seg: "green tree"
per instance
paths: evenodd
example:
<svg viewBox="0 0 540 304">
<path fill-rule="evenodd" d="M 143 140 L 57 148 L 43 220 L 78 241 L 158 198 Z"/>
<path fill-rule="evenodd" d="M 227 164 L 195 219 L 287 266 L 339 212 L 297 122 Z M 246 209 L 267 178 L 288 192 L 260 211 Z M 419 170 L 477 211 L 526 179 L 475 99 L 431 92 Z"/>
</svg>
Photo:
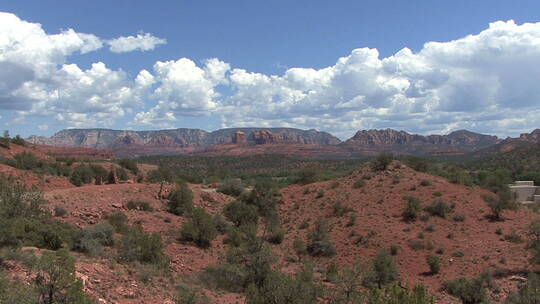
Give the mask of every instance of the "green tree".
<svg viewBox="0 0 540 304">
<path fill-rule="evenodd" d="M 310 232 L 308 236 L 308 240 L 309 240 L 307 249 L 310 255 L 314 256 L 318 256 L 329 257 L 334 256 L 336 253 L 335 247 L 333 245 L 330 240 L 328 232 L 328 225 L 327 221 L 323 219 L 320 219 L 316 221 L 314 229 Z"/>
<path fill-rule="evenodd" d="M 168 195 L 168 201 L 169 199 L 168 206 L 169 212 L 170 212 L 176 215 L 182 215 L 191 213 L 193 206 L 193 194 L 191 190 L 186 183 L 182 183 Z"/>
<path fill-rule="evenodd" d="M 385 250 L 381 250 L 374 259 L 372 263 L 372 270 L 366 279 L 366 283 L 369 285 L 376 284 L 377 288 L 381 288 L 385 285 L 395 282 L 399 280 L 399 274 L 392 256 Z"/>
<path fill-rule="evenodd" d="M 393 158 L 393 154 L 388 152 L 386 152 L 379 154 L 373 161 L 371 165 L 371 168 L 375 171 L 383 171 L 387 169 L 388 165 L 392 162 Z"/>
<path fill-rule="evenodd" d="M 50 253 L 44 253 L 37 265 L 38 272 L 34 281 L 39 295 L 40 303 L 50 304 L 57 303 L 94 303 L 94 301 L 83 292 L 83 286 L 81 281 L 75 277 L 75 267 L 74 260 L 65 248 L 58 251 Z"/>
<path fill-rule="evenodd" d="M 188 241 L 192 241 L 200 247 L 204 248 L 208 248 L 210 245 L 212 240 L 217 236 L 218 232 L 214 224 L 212 216 L 207 213 L 204 209 L 200 208 L 194 208 L 191 216 L 191 220 L 183 224 L 180 232 L 182 240 Z"/>
</svg>

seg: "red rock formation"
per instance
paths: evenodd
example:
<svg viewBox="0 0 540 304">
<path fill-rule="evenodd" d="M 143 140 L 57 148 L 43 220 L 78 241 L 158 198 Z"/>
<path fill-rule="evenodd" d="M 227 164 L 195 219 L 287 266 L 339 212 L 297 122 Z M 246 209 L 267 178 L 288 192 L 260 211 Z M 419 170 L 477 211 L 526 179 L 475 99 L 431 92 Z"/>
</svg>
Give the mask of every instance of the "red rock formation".
<svg viewBox="0 0 540 304">
<path fill-rule="evenodd" d="M 247 139 L 245 133 L 241 131 L 236 131 L 238 132 L 233 133 L 232 138 L 232 143 L 238 145 L 246 145 L 248 144 Z"/>
<path fill-rule="evenodd" d="M 267 130 L 259 130 L 261 131 L 256 131 L 252 133 L 252 137 L 254 142 L 258 145 L 261 144 L 271 144 L 278 143 L 282 141 L 282 138 L 278 135 L 274 134 L 271 132 Z"/>
</svg>

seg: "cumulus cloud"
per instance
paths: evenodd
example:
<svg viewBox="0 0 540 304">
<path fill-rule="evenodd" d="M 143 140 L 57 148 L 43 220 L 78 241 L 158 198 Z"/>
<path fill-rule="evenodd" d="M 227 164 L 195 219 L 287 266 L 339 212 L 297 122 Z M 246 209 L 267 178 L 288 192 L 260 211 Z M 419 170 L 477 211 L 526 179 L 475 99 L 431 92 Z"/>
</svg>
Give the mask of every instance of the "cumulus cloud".
<svg viewBox="0 0 540 304">
<path fill-rule="evenodd" d="M 390 127 L 424 133 L 442 133 L 464 128 L 506 135 L 535 128 L 538 124 L 540 111 L 540 86 L 535 84 L 540 77 L 540 23 L 517 25 L 512 21 L 502 22 L 491 23 L 487 29 L 478 34 L 447 42 L 428 42 L 417 54 L 406 48 L 387 58 L 380 58 L 377 49 L 363 48 L 355 49 L 347 56 L 338 59 L 335 65 L 323 69 L 297 68 L 288 69 L 282 76 L 258 74 L 235 68 L 230 74 L 230 84 L 236 92 L 222 101 L 223 126 L 266 124 L 280 126 L 314 127 L 335 132 L 343 136 L 349 136 L 357 129 Z"/>
<path fill-rule="evenodd" d="M 108 69 L 102 62 L 94 63 L 88 70 L 81 70 L 76 64 L 67 64 L 66 60 L 68 56 L 78 53 L 82 54 L 100 49 L 103 45 L 100 38 L 92 34 L 79 33 L 70 28 L 57 34 L 49 34 L 44 31 L 40 24 L 23 21 L 13 14 L 0 13 L 0 109 L 16 111 L 18 115 L 15 121 L 24 121 L 24 117 L 30 115 L 44 115 L 52 117 L 71 126 L 81 126 L 112 125 L 116 119 L 123 116 L 133 108 L 141 105 L 141 99 L 148 84 L 149 76 L 142 72 L 135 81 L 129 79 L 124 71 Z"/>
<path fill-rule="evenodd" d="M 192 60 L 184 58 L 175 61 L 157 62 L 154 66 L 154 75 L 146 75 L 157 83 L 157 87 L 150 93 L 150 97 L 158 101 L 157 105 L 146 111 L 141 112 L 136 115 L 133 124 L 140 125 L 148 125 L 160 127 L 169 127 L 173 121 L 175 121 L 177 116 L 197 116 L 210 114 L 221 107 L 217 99 L 221 96 L 217 91 L 216 86 L 229 82 L 226 77 L 227 73 L 230 69 L 230 65 L 214 58 L 205 61 L 203 67 L 199 67 Z"/>
<path fill-rule="evenodd" d="M 346 138 L 359 129 L 390 127 L 420 133 L 443 133 L 462 128 L 502 135 L 512 135 L 537 127 L 540 123 L 540 87 L 537 83 L 540 78 L 540 23 L 517 24 L 512 21 L 497 21 L 479 33 L 446 42 L 428 42 L 417 53 L 405 48 L 389 57 L 381 58 L 377 49 L 367 47 L 355 49 L 332 65 L 321 69 L 305 68 L 290 68 L 280 75 L 270 75 L 249 71 L 214 58 L 198 64 L 187 58 L 156 62 L 151 69 L 141 71 L 134 77 L 122 71 L 109 68 L 105 63 L 97 62 L 86 70 L 66 61 L 71 56 L 101 49 L 105 43 L 115 52 L 153 49 L 166 41 L 146 33 L 104 41 L 95 35 L 68 29 L 56 34 L 45 33 L 40 24 L 25 21 L 10 13 L 0 13 L 0 110 L 17 112 L 13 121 L 22 121 L 30 115 L 45 115 L 70 126 L 87 127 L 110 126 L 123 117 L 133 118 L 130 124 L 157 127 L 176 127 L 183 117 L 209 115 L 219 119 L 222 126 L 280 126 L 322 129 Z"/>
<path fill-rule="evenodd" d="M 162 44 L 166 44 L 166 39 L 156 37 L 151 34 L 147 33 L 141 33 L 134 36 L 121 37 L 106 41 L 110 47 L 110 51 L 116 53 L 122 53 L 131 52 L 136 50 L 145 51 L 153 50 L 157 46 Z"/>
</svg>

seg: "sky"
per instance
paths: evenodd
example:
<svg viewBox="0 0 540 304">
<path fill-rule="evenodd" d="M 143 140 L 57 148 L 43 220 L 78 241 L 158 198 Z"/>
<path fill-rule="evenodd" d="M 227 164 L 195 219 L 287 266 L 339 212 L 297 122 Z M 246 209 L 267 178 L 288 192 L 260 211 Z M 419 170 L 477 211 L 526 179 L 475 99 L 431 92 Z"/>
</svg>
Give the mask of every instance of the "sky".
<svg viewBox="0 0 540 304">
<path fill-rule="evenodd" d="M 0 5 L 0 130 L 7 129 L 13 135 L 50 135 L 64 128 L 104 128 L 140 130 L 178 128 L 200 128 L 208 131 L 228 127 L 291 127 L 327 131 L 345 140 L 361 129 L 392 128 L 418 134 L 443 134 L 462 129 L 506 137 L 532 131 L 540 125 L 540 1 L 434 1 L 430 0 L 402 1 L 369 0 L 365 1 L 272 0 L 190 1 L 18 1 L 4 0 Z"/>
</svg>

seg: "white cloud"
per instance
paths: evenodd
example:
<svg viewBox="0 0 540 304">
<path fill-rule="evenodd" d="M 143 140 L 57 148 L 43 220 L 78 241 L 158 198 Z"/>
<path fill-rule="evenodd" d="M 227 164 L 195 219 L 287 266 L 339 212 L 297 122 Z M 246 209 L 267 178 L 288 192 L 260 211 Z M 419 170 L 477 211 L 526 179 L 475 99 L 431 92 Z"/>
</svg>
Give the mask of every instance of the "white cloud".
<svg viewBox="0 0 540 304">
<path fill-rule="evenodd" d="M 290 68 L 281 75 L 268 75 L 231 67 L 229 63 L 213 58 L 198 64 L 187 58 L 156 62 L 152 69 L 140 71 L 134 78 L 121 70 L 110 69 L 105 63 L 97 62 L 86 70 L 66 61 L 70 56 L 95 51 L 106 43 L 115 52 L 152 49 L 166 41 L 144 33 L 103 42 L 98 36 L 69 29 L 56 34 L 45 33 L 40 24 L 23 21 L 10 13 L 0 13 L 0 111 L 16 111 L 14 121 L 19 122 L 32 115 L 45 115 L 71 126 L 110 126 L 123 117 L 133 118 L 131 124 L 158 127 L 174 127 L 186 116 L 212 115 L 219 118 L 222 126 L 284 126 L 327 130 L 343 137 L 351 136 L 358 129 L 391 127 L 419 133 L 441 133 L 463 128 L 503 135 L 512 135 L 535 128 L 540 124 L 540 68 L 540 23 L 516 24 L 512 21 L 491 23 L 483 32 L 447 42 L 428 42 L 416 54 L 406 47 L 388 58 L 381 58 L 378 51 L 372 48 L 360 48 L 337 60 L 335 64 L 321 69 L 305 68 Z"/>
<path fill-rule="evenodd" d="M 140 107 L 144 91 L 151 81 L 150 76 L 142 71 L 134 83 L 122 70 L 113 71 L 100 62 L 94 63 L 88 70 L 81 70 L 76 64 L 67 64 L 66 60 L 68 56 L 78 53 L 82 54 L 97 50 L 103 46 L 101 39 L 94 35 L 81 33 L 69 29 L 57 34 L 47 34 L 39 24 L 27 22 L 10 13 L 0 13 L 0 110 L 16 110 L 19 116 L 13 121 L 24 121 L 24 117 L 31 115 L 43 115 L 54 117 L 70 126 L 108 126 L 113 124 L 116 119 L 125 115 L 135 107 Z"/>
<path fill-rule="evenodd" d="M 120 53 L 131 52 L 136 50 L 145 51 L 153 50 L 156 46 L 167 43 L 166 39 L 156 37 L 151 34 L 147 33 L 141 33 L 134 36 L 121 37 L 106 41 L 110 48 L 110 52 Z"/>
<path fill-rule="evenodd" d="M 216 89 L 217 85 L 227 83 L 226 73 L 230 70 L 230 65 L 216 59 L 210 59 L 205 61 L 203 67 L 199 67 L 191 60 L 186 58 L 182 58 L 176 61 L 158 62 L 154 65 L 154 75 L 148 75 L 144 76 L 150 78 L 158 85 L 150 94 L 153 99 L 158 101 L 157 105 L 146 111 L 141 112 L 136 115 L 133 124 L 140 125 L 150 125 L 158 127 L 171 126 L 171 122 L 175 121 L 177 116 L 193 116 L 206 115 L 217 110 L 220 106 L 217 100 L 220 96 Z"/>
</svg>

